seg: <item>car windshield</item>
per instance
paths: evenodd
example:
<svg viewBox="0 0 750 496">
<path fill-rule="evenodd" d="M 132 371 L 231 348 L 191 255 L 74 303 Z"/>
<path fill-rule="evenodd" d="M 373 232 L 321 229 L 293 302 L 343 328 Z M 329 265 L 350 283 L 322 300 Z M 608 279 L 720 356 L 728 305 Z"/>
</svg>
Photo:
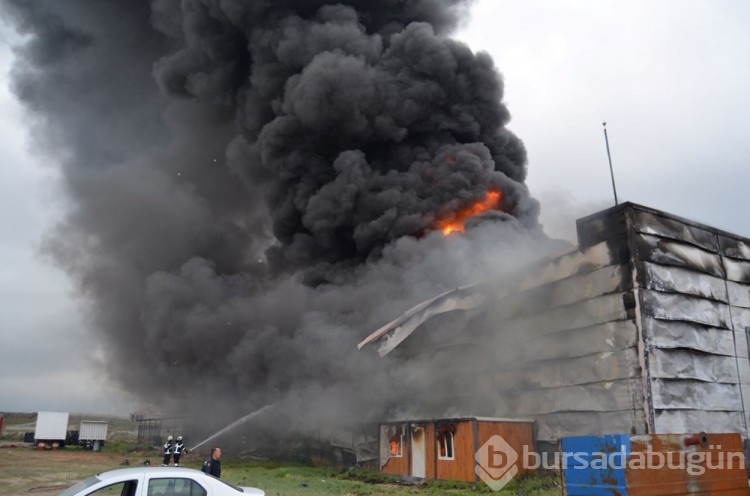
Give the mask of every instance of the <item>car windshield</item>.
<svg viewBox="0 0 750 496">
<path fill-rule="evenodd" d="M 73 486 L 58 494 L 58 496 L 73 496 L 79 492 L 100 482 L 101 481 L 97 476 L 93 476 L 88 479 L 84 480 Z"/>
</svg>

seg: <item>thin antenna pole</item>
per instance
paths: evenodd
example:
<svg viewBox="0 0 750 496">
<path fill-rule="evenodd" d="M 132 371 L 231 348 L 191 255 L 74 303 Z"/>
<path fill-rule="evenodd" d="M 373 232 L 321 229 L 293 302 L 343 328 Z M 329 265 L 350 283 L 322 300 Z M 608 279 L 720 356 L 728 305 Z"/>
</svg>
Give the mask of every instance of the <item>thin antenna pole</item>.
<svg viewBox="0 0 750 496">
<path fill-rule="evenodd" d="M 618 201 L 613 170 L 611 157 L 606 126 L 606 122 L 603 122 L 604 132 L 605 141 L 609 164 L 610 171 L 615 201 L 615 205 L 618 205 Z"/>
</svg>

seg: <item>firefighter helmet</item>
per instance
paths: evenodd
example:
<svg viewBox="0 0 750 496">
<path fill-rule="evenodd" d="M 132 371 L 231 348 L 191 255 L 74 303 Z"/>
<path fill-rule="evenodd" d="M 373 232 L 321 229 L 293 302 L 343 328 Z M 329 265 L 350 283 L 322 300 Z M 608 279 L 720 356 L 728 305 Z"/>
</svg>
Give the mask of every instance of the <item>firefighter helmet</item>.
<svg viewBox="0 0 750 496">
<path fill-rule="evenodd" d="M 182 436 L 178 436 L 177 439 L 179 441 L 183 440 L 182 439 Z"/>
<path fill-rule="evenodd" d="M 170 434 L 167 439 L 169 441 L 171 441 L 173 438 Z"/>
</svg>

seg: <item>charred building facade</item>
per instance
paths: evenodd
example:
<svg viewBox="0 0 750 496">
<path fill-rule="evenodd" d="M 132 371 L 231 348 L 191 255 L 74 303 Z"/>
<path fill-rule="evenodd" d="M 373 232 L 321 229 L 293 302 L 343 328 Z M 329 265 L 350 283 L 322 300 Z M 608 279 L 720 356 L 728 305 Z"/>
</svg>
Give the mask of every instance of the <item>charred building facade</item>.
<svg viewBox="0 0 750 496">
<path fill-rule="evenodd" d="M 452 403 L 475 414 L 535 419 L 538 441 L 554 441 L 564 436 L 622 433 L 740 432 L 746 439 L 750 391 L 750 239 L 633 203 L 626 203 L 576 221 L 580 246 L 522 269 L 502 283 L 464 287 L 426 302 L 370 336 L 360 346 L 375 345 L 382 357 L 391 353 L 431 363 L 436 385 L 467 381 L 480 387 L 466 388 L 468 397 L 457 395 Z M 442 363 L 463 359 L 467 376 L 444 375 Z"/>
</svg>

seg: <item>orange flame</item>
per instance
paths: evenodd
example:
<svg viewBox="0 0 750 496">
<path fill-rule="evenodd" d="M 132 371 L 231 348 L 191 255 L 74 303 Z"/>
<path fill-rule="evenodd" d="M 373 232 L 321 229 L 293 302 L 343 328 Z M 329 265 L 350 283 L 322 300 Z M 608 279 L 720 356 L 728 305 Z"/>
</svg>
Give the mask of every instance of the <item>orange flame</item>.
<svg viewBox="0 0 750 496">
<path fill-rule="evenodd" d="M 489 211 L 498 209 L 500 201 L 502 197 L 501 193 L 497 191 L 488 191 L 484 199 L 473 204 L 466 208 L 453 213 L 446 217 L 438 220 L 436 226 L 445 236 L 458 232 L 464 232 L 465 224 L 470 218 L 475 217 Z"/>
</svg>

